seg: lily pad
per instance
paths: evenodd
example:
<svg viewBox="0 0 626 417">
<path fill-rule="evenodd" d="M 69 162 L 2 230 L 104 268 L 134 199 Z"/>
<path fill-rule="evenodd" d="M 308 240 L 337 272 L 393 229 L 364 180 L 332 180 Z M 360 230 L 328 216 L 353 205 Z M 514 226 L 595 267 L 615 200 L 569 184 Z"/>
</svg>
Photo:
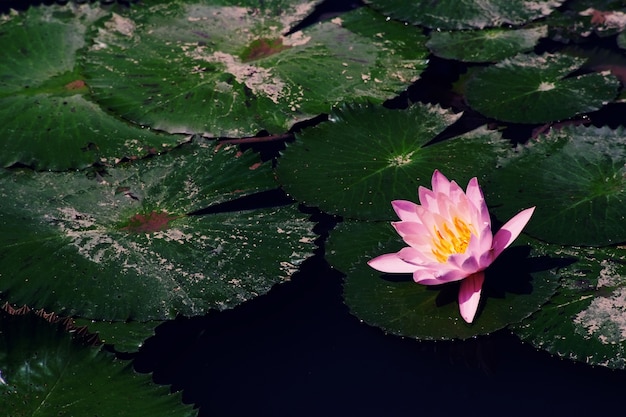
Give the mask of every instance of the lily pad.
<svg viewBox="0 0 626 417">
<path fill-rule="evenodd" d="M 593 248 L 563 247 L 559 253 L 577 261 L 559 271 L 561 286 L 556 296 L 547 304 L 529 318 L 512 328 L 521 338 L 537 347 L 559 356 L 590 364 L 622 369 L 626 369 L 626 250 L 622 247 Z"/>
<path fill-rule="evenodd" d="M 558 285 L 553 269 L 561 264 L 562 260 L 552 255 L 547 245 L 522 236 L 487 269 L 482 298 L 477 317 L 471 326 L 460 317 L 457 300 L 458 282 L 436 287 L 420 285 L 414 282 L 410 274 L 383 274 L 370 268 L 366 262 L 375 256 L 396 251 L 406 245 L 388 224 L 376 222 L 348 222 L 340 225 L 330 236 L 328 248 L 334 255 L 330 258 L 330 262 L 338 262 L 345 270 L 344 299 L 351 312 L 360 319 L 389 333 L 425 340 L 464 339 L 493 332 L 520 321 L 538 309 L 552 296 Z M 357 255 L 350 249 L 356 241 L 360 249 L 369 244 L 369 248 Z M 381 238 L 386 233 L 386 239 Z"/>
<path fill-rule="evenodd" d="M 425 38 L 417 28 L 407 28 L 397 22 L 386 22 L 384 17 L 365 9 L 352 11 L 338 18 L 289 34 L 289 29 L 310 12 L 316 2 L 271 0 L 264 3 L 221 0 L 205 0 L 192 2 L 168 1 L 145 7 L 134 7 L 127 16 L 113 15 L 102 23 L 84 60 L 89 85 L 98 101 L 118 114 L 139 124 L 174 133 L 196 133 L 212 137 L 222 136 L 237 137 L 253 135 L 260 131 L 283 132 L 295 123 L 329 111 L 333 104 L 362 97 L 379 103 L 393 96 L 417 79 L 426 64 Z"/>
<path fill-rule="evenodd" d="M 480 180 L 495 166 L 497 157 L 507 146 L 498 133 L 481 128 L 452 139 L 424 146 L 461 116 L 434 106 L 416 104 L 406 110 L 392 110 L 372 105 L 345 105 L 332 111 L 329 122 L 305 130 L 298 134 L 296 142 L 289 144 L 278 164 L 277 173 L 284 189 L 297 200 L 307 204 L 319 207 L 326 212 L 356 219 L 375 220 L 392 220 L 396 218 L 390 204 L 390 200 L 399 199 L 416 200 L 418 186 L 428 183 L 434 170 L 438 169 L 465 186 L 471 177 L 477 176 Z"/>
<path fill-rule="evenodd" d="M 538 56 L 534 54 L 520 54 L 477 73 L 466 85 L 466 98 L 469 106 L 487 116 L 503 121 L 521 123 L 541 123 L 566 119 L 576 115 L 597 110 L 616 97 L 620 83 L 616 78 L 608 73 L 591 73 L 580 75 L 571 75 L 585 63 L 583 59 L 560 54 L 546 54 Z"/>
<path fill-rule="evenodd" d="M 617 129 L 569 126 L 559 130 L 555 130 L 501 161 L 503 165 L 491 178 L 491 182 L 485 186 L 487 199 L 493 206 L 493 213 L 503 221 L 523 207 L 536 206 L 536 212 L 524 231 L 547 242 L 575 245 L 607 245 L 626 241 L 626 213 L 624 209 L 626 202 L 626 133 L 622 127 Z"/>
<path fill-rule="evenodd" d="M 99 341 L 108 345 L 113 345 L 116 352 L 120 352 L 133 353 L 138 351 L 140 347 L 144 344 L 145 340 L 154 335 L 155 328 L 164 322 L 160 321 L 136 322 L 138 321 L 124 322 L 98 321 L 79 318 L 75 318 L 75 322 L 76 326 L 86 326 L 89 332 L 97 334 Z"/>
<path fill-rule="evenodd" d="M 348 220 L 341 223 L 331 230 L 329 239 L 326 248 L 326 259 L 334 268 L 346 274 L 354 265 L 357 259 L 362 258 L 364 253 L 370 252 L 374 246 L 382 250 L 383 244 L 399 239 L 389 221 L 379 222 L 369 222 Z M 349 238 L 352 244 L 347 244 Z"/>
<path fill-rule="evenodd" d="M 85 34 L 90 24 L 104 13 L 99 8 L 86 5 L 33 7 L 0 25 L 0 42 L 3 46 L 0 50 L 0 166 L 7 167 L 18 164 L 29 166 L 35 169 L 65 170 L 71 168 L 84 168 L 96 162 L 111 162 L 125 157 L 132 158 L 160 152 L 177 144 L 182 139 L 175 136 L 159 134 L 131 125 L 124 121 L 116 119 L 89 100 L 89 88 L 76 63 L 76 52 L 85 45 Z"/>
<path fill-rule="evenodd" d="M 180 314 L 191 315 L 203 314 L 209 310 L 229 308 L 268 291 L 273 285 L 288 280 L 302 261 L 312 254 L 314 236 L 311 222 L 292 205 L 242 211 L 226 211 L 217 205 L 275 187 L 270 167 L 259 163 L 256 156 L 250 153 L 240 154 L 235 147 L 218 149 L 201 144 L 190 145 L 161 156 L 128 164 L 93 175 L 83 172 L 53 173 L 34 173 L 26 170 L 0 173 L 0 261 L 2 298 L 14 304 L 46 309 L 61 314 L 99 320 L 128 321 L 164 320 Z M 209 215 L 186 215 L 209 206 L 216 208 Z"/>
<path fill-rule="evenodd" d="M 515 55 L 518 53 L 532 50 L 540 39 L 547 36 L 547 25 L 515 30 L 498 28 L 468 31 L 449 31 L 441 32 L 433 31 L 427 44 L 432 53 L 442 58 L 451 59 L 467 62 L 496 62 Z"/>
<path fill-rule="evenodd" d="M 564 0 L 541 0 L 537 1 L 519 0 L 488 0 L 479 2 L 472 0 L 443 0 L 435 2 L 415 1 L 409 2 L 402 0 L 365 0 L 368 5 L 395 19 L 409 22 L 416 25 L 422 25 L 434 29 L 450 30 L 495 27 L 507 24 L 518 25 L 549 15 L 553 10 L 562 4 Z"/>
<path fill-rule="evenodd" d="M 191 406 L 182 404 L 180 394 L 171 394 L 168 387 L 158 386 L 153 383 L 150 375 L 141 375 L 133 371 L 131 361 L 122 361 L 99 348 L 90 347 L 73 338 L 60 323 L 50 323 L 32 313 L 24 315 L 12 316 L 0 310 L 0 409 L 8 416 L 64 415 L 77 416 L 97 415 L 101 417 L 145 416 L 150 417 L 190 417 L 198 414 Z"/>
</svg>

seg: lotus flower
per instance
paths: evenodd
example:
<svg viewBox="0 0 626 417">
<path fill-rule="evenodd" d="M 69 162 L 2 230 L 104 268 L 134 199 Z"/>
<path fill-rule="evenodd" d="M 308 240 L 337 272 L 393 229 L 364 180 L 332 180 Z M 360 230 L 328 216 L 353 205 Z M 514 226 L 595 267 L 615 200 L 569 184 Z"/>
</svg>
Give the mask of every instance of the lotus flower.
<svg viewBox="0 0 626 417">
<path fill-rule="evenodd" d="M 492 234 L 490 217 L 483 195 L 476 178 L 470 180 L 465 193 L 456 182 L 450 181 L 436 169 L 432 177 L 432 191 L 424 187 L 419 187 L 418 192 L 420 204 L 402 200 L 392 201 L 392 205 L 401 221 L 391 223 L 397 232 L 409 246 L 396 253 L 384 254 L 367 262 L 372 268 L 385 273 L 412 273 L 415 282 L 426 285 L 437 285 L 454 281 L 461 281 L 458 298 L 460 313 L 464 320 L 469 323 L 473 321 L 478 308 L 482 286 L 484 281 L 484 271 L 518 236 L 531 217 L 534 207 L 522 211 L 509 220 L 495 235 Z"/>
</svg>

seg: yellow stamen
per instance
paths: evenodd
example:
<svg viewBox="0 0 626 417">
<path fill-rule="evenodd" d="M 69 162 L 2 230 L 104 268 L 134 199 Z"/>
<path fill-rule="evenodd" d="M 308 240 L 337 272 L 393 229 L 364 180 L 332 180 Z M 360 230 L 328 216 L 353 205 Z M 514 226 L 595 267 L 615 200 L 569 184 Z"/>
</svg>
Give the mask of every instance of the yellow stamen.
<svg viewBox="0 0 626 417">
<path fill-rule="evenodd" d="M 453 220 L 453 230 L 447 222 L 443 224 L 442 231 L 434 227 L 434 230 L 432 242 L 433 247 L 432 252 L 439 263 L 445 263 L 450 255 L 461 253 L 465 252 L 469 243 L 472 231 L 471 228 L 471 224 L 469 225 L 463 220 L 456 217 Z"/>
</svg>

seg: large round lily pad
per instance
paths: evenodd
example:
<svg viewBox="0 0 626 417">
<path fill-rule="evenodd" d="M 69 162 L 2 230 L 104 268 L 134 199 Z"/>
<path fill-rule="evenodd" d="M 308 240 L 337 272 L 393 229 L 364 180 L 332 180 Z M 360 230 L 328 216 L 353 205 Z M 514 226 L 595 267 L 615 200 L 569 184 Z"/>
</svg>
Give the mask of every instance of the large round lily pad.
<svg viewBox="0 0 626 417">
<path fill-rule="evenodd" d="M 83 168 L 96 162 L 110 162 L 126 157 L 136 157 L 161 152 L 178 143 L 181 139 L 175 136 L 160 134 L 131 125 L 111 115 L 89 100 L 89 87 L 76 63 L 78 50 L 85 45 L 85 33 L 93 21 L 105 14 L 99 8 L 88 5 L 70 5 L 65 6 L 33 7 L 0 25 L 0 136 L 0 166 L 7 167 L 17 164 L 30 166 L 35 169 L 65 170 L 71 168 Z"/>
<path fill-rule="evenodd" d="M 513 327 L 514 331 L 523 339 L 538 347 L 556 355 L 590 364 L 622 369 L 626 368 L 626 249 L 622 247 L 593 248 L 565 247 L 560 250 L 560 256 L 566 256 L 576 261 L 559 271 L 561 286 L 556 296 L 545 306 L 523 322 Z"/>
<path fill-rule="evenodd" d="M 379 327 L 389 333 L 426 340 L 449 339 L 464 339 L 498 330 L 527 317 L 542 306 L 554 292 L 558 284 L 554 269 L 562 264 L 560 257 L 552 254 L 548 246 L 522 236 L 487 269 L 481 304 L 476 318 L 472 324 L 467 324 L 460 316 L 457 302 L 458 282 L 436 287 L 417 284 L 413 280 L 411 274 L 382 274 L 369 267 L 366 262 L 375 256 L 396 251 L 406 246 L 389 224 L 369 222 L 346 222 L 333 230 L 327 247 L 332 254 L 329 262 L 340 265 L 346 275 L 344 287 L 345 302 L 354 315 L 371 325 Z M 351 248 L 356 243 L 361 248 L 370 247 L 357 255 Z M 387 239 L 381 238 L 386 233 Z"/>
<path fill-rule="evenodd" d="M 426 64 L 425 38 L 418 29 L 405 27 L 397 22 L 387 22 L 384 17 L 366 9 L 356 10 L 335 19 L 289 34 L 289 30 L 312 10 L 315 3 L 301 0 L 252 2 L 220 0 L 200 0 L 193 2 L 171 1 L 159 2 L 149 7 L 135 7 L 125 16 L 114 14 L 102 22 L 84 59 L 88 82 L 97 101 L 122 116 L 139 124 L 171 132 L 197 133 L 207 136 L 224 136 L 237 137 L 254 135 L 261 130 L 283 132 L 297 122 L 329 111 L 332 105 L 342 101 L 363 98 L 378 102 L 394 96 L 417 78 Z"/>
<path fill-rule="evenodd" d="M 144 322 L 134 321 L 97 321 L 89 319 L 75 318 L 74 321 L 77 326 L 87 328 L 89 332 L 96 335 L 101 343 L 108 345 L 113 345 L 116 352 L 120 352 L 133 353 L 137 352 L 147 339 L 154 336 L 156 327 L 163 323 L 163 321 L 148 321 Z"/>
<path fill-rule="evenodd" d="M 536 212 L 525 229 L 527 233 L 548 242 L 576 245 L 607 245 L 626 241 L 626 137 L 626 133 L 623 128 L 569 127 L 554 131 L 545 137 L 541 137 L 500 161 L 504 165 L 491 177 L 491 181 L 486 187 L 487 199 L 493 206 L 493 212 L 503 221 L 523 207 L 536 206 Z"/>
<path fill-rule="evenodd" d="M 47 321 L 33 313 L 22 315 L 10 315 L 0 309 L 0 408 L 5 416 L 81 416 L 96 415 L 102 417 L 192 417 L 198 414 L 191 406 L 182 404 L 180 394 L 171 394 L 169 387 L 157 386 L 151 380 L 150 375 L 140 375 L 133 370 L 130 362 L 116 359 L 114 355 L 97 348 L 87 346 L 68 332 L 62 322 L 54 319 L 54 315 L 42 315 L 52 322 Z"/>
<path fill-rule="evenodd" d="M 440 57 L 467 62 L 496 62 L 515 55 L 521 52 L 532 50 L 539 40 L 547 36 L 547 25 L 514 30 L 498 28 L 467 31 L 433 31 L 427 44 L 432 53 Z"/>
<path fill-rule="evenodd" d="M 541 123 L 566 119 L 576 115 L 595 111 L 616 97 L 620 82 L 609 73 L 591 73 L 572 76 L 584 63 L 583 59 L 561 54 L 520 54 L 476 73 L 466 84 L 466 98 L 469 106 L 485 115 L 502 121 L 522 123 Z"/>
<path fill-rule="evenodd" d="M 252 153 L 240 155 L 235 148 L 221 149 L 195 144 L 160 156 L 89 175 L 84 172 L 52 173 L 34 173 L 25 170 L 0 173 L 0 272 L 0 290 L 2 298 L 18 305 L 25 304 L 63 314 L 101 320 L 156 320 L 172 318 L 178 314 L 197 315 L 212 309 L 229 308 L 267 291 L 275 284 L 288 280 L 302 261 L 311 255 L 314 236 L 311 222 L 292 205 L 244 211 L 222 211 L 201 215 L 186 215 L 197 210 L 275 187 L 270 167 L 259 163 Z"/>
<path fill-rule="evenodd" d="M 481 128 L 448 140 L 424 146 L 455 121 L 459 116 L 435 106 L 416 104 L 406 110 L 393 110 L 371 105 L 347 105 L 332 111 L 329 122 L 305 130 L 297 136 L 296 143 L 290 144 L 279 161 L 277 171 L 279 179 L 286 191 L 299 201 L 319 207 L 327 212 L 353 218 L 369 220 L 392 220 L 396 218 L 389 202 L 396 199 L 416 200 L 418 185 L 428 185 L 434 169 L 438 169 L 464 187 L 471 177 L 477 176 L 480 180 L 491 171 L 496 164 L 497 157 L 507 146 L 498 133 Z"/>
<path fill-rule="evenodd" d="M 563 3 L 563 0 L 541 0 L 537 1 L 519 0 L 486 0 L 482 1 L 468 0 L 412 1 L 399 0 L 365 0 L 369 5 L 387 15 L 399 20 L 409 22 L 416 25 L 422 25 L 434 29 L 441 29 L 448 30 L 493 27 L 501 26 L 505 24 L 519 25 L 548 15 Z"/>
</svg>

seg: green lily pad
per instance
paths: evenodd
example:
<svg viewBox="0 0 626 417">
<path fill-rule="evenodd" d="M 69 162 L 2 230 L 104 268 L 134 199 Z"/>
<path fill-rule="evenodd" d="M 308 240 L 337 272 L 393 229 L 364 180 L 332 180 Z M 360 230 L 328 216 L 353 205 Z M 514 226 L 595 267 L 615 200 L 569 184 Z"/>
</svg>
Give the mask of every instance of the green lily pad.
<svg viewBox="0 0 626 417">
<path fill-rule="evenodd" d="M 559 130 L 555 130 L 501 161 L 503 165 L 491 178 L 485 189 L 487 201 L 493 205 L 493 213 L 503 221 L 523 207 L 536 206 L 536 212 L 525 229 L 527 233 L 548 242 L 573 245 L 607 245 L 626 241 L 626 224 L 624 207 L 626 203 L 626 134 L 623 128 L 618 129 L 569 126 Z"/>
<path fill-rule="evenodd" d="M 76 64 L 76 52 L 85 45 L 85 33 L 90 24 L 104 13 L 100 9 L 85 4 L 78 6 L 33 7 L 0 25 L 0 42 L 3 46 L 0 50 L 0 166 L 7 167 L 17 164 L 26 165 L 39 170 L 47 169 L 58 170 L 87 167 L 95 162 L 111 162 L 125 157 L 132 158 L 160 152 L 177 144 L 182 139 L 176 136 L 160 134 L 133 126 L 122 120 L 118 120 L 89 100 L 89 87 Z"/>
<path fill-rule="evenodd" d="M 154 335 L 155 328 L 160 325 L 163 321 L 157 321 L 139 322 L 135 321 L 127 322 L 120 322 L 98 321 L 79 318 L 74 319 L 76 326 L 85 326 L 89 332 L 96 334 L 101 342 L 108 345 L 113 345 L 117 352 L 133 353 L 138 351 L 140 347 L 144 344 L 145 340 Z"/>
<path fill-rule="evenodd" d="M 590 248 L 564 247 L 560 250 L 561 256 L 571 257 L 575 262 L 559 271 L 561 286 L 556 296 L 547 304 L 529 318 L 512 328 L 521 338 L 537 347 L 559 356 L 590 364 L 622 369 L 626 369 L 626 253 L 625 247 Z"/>
<path fill-rule="evenodd" d="M 498 28 L 468 31 L 451 31 L 441 32 L 433 31 L 427 44 L 432 53 L 442 58 L 451 59 L 467 62 L 496 62 L 515 55 L 518 53 L 532 50 L 539 40 L 547 36 L 547 25 L 515 30 Z"/>
<path fill-rule="evenodd" d="M 375 244 L 380 251 L 384 247 L 382 243 L 388 243 L 399 239 L 389 221 L 379 222 L 366 222 L 360 221 L 348 220 L 339 224 L 330 233 L 329 239 L 326 248 L 326 259 L 334 268 L 346 274 L 353 266 L 358 258 L 362 258 L 364 253 L 371 252 Z M 347 244 L 349 238 L 352 244 Z"/>
<path fill-rule="evenodd" d="M 553 10 L 562 4 L 564 0 L 541 0 L 537 1 L 519 0 L 490 0 L 477 2 L 472 0 L 443 0 L 435 2 L 415 1 L 409 2 L 402 0 L 366 0 L 367 4 L 387 15 L 399 20 L 409 22 L 416 25 L 422 25 L 434 29 L 450 30 L 495 27 L 507 24 L 518 25 L 549 15 Z"/>
<path fill-rule="evenodd" d="M 487 116 L 503 121 L 521 123 L 541 123 L 566 119 L 576 115 L 597 110 L 616 97 L 619 86 L 618 79 L 608 73 L 590 73 L 582 75 L 570 76 L 583 65 L 585 60 L 561 54 L 546 54 L 539 56 L 532 54 L 520 54 L 479 72 L 466 83 L 466 98 L 469 106 Z"/>
<path fill-rule="evenodd" d="M 0 408 L 6 416 L 55 416 L 59 415 L 78 416 L 97 415 L 101 417 L 156 417 L 197 416 L 197 411 L 190 406 L 181 404 L 181 394 L 171 394 L 168 387 L 158 386 L 153 383 L 150 375 L 141 375 L 133 371 L 131 362 L 116 359 L 114 355 L 98 348 L 90 347 L 73 338 L 60 323 L 50 323 L 31 313 L 24 315 L 12 316 L 0 310 Z"/>
<path fill-rule="evenodd" d="M 438 169 L 464 187 L 471 177 L 477 176 L 480 180 L 495 166 L 497 157 L 508 146 L 497 133 L 481 128 L 452 139 L 426 146 L 433 138 L 456 120 L 460 116 L 433 106 L 417 104 L 406 110 L 392 110 L 371 105 L 346 105 L 332 111 L 329 122 L 305 130 L 298 134 L 296 142 L 289 145 L 278 162 L 277 173 L 284 189 L 296 199 L 306 204 L 317 206 L 326 212 L 356 219 L 377 220 L 392 220 L 396 218 L 389 202 L 396 199 L 416 200 L 418 186 L 429 184 L 434 170 Z"/>
<path fill-rule="evenodd" d="M 98 102 L 122 116 L 139 124 L 174 133 L 197 133 L 212 137 L 222 136 L 237 137 L 254 135 L 261 130 L 283 132 L 295 123 L 329 111 L 332 105 L 343 101 L 364 98 L 377 102 L 393 97 L 417 78 L 426 65 L 425 38 L 417 28 L 407 28 L 397 22 L 386 22 L 384 17 L 365 9 L 352 11 L 342 16 L 287 35 L 288 30 L 309 13 L 316 2 L 272 0 L 263 3 L 221 0 L 205 0 L 193 2 L 168 1 L 148 7 L 134 7 L 127 16 L 114 15 L 102 23 L 84 60 L 88 81 Z"/>
<path fill-rule="evenodd" d="M 81 172 L 56 173 L 4 172 L 0 173 L 0 233 L 3 237 L 0 247 L 0 289 L 3 298 L 14 304 L 46 309 L 61 314 L 99 320 L 121 321 L 134 320 L 141 321 L 170 319 L 178 315 L 200 315 L 211 309 L 229 308 L 267 291 L 275 284 L 288 280 L 302 261 L 311 255 L 314 237 L 311 222 L 292 205 L 244 211 L 225 211 L 217 206 L 213 213 L 201 215 L 186 214 L 276 187 L 270 167 L 259 163 L 257 157 L 250 153 L 240 154 L 235 147 L 218 149 L 201 143 L 184 147 L 163 155 L 91 175 Z"/>
<path fill-rule="evenodd" d="M 458 308 L 458 282 L 436 287 L 421 285 L 414 282 L 410 274 L 382 274 L 369 267 L 366 262 L 376 256 L 397 251 L 406 245 L 388 224 L 377 222 L 345 222 L 332 231 L 327 248 L 333 254 L 329 259 L 331 263 L 338 263 L 345 271 L 344 299 L 351 312 L 360 319 L 389 333 L 425 340 L 464 339 L 493 332 L 520 321 L 538 309 L 552 296 L 559 283 L 553 269 L 561 264 L 561 260 L 552 255 L 547 245 L 522 236 L 487 269 L 481 304 L 474 324 L 468 324 L 461 318 Z M 358 254 L 351 247 L 356 244 L 364 251 Z"/>
</svg>

